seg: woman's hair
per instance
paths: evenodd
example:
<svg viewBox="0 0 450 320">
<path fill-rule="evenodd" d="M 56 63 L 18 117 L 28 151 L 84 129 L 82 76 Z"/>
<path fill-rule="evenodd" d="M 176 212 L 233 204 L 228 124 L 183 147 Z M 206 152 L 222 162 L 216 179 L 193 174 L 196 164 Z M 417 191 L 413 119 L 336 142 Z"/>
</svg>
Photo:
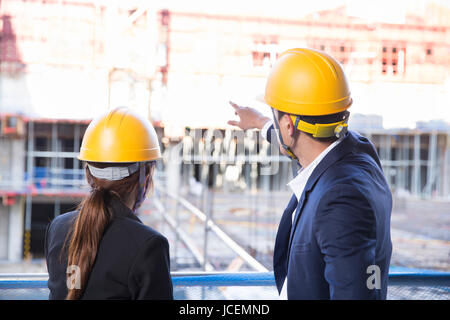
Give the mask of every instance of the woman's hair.
<svg viewBox="0 0 450 320">
<path fill-rule="evenodd" d="M 66 243 L 68 240 L 67 262 L 67 266 L 77 266 L 80 272 L 78 282 L 80 284 L 79 288 L 68 288 L 67 300 L 76 300 L 80 298 L 84 290 L 97 255 L 97 251 L 104 232 L 113 218 L 113 209 L 109 205 L 109 198 L 115 196 L 119 198 L 124 204 L 130 204 L 134 206 L 141 196 L 139 189 L 139 170 L 131 175 L 121 180 L 113 181 L 95 178 L 86 165 L 85 169 L 87 180 L 91 188 L 89 195 L 84 198 L 78 207 L 79 213 L 67 236 Z M 153 187 L 152 178 L 154 168 L 154 161 L 145 164 L 145 174 L 149 176 L 145 189 L 147 193 Z M 88 164 L 99 168 L 124 166 L 128 166 L 132 163 L 100 163 L 88 162 Z M 67 278 L 71 277 L 68 273 Z"/>
</svg>

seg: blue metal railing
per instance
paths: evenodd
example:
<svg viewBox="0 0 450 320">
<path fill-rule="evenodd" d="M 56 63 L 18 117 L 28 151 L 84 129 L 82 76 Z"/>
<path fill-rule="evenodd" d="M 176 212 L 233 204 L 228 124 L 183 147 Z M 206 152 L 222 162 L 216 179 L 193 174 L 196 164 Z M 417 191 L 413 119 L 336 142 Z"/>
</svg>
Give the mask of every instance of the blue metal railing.
<svg viewBox="0 0 450 320">
<path fill-rule="evenodd" d="M 181 273 L 173 272 L 172 277 L 175 299 L 277 299 L 278 295 L 276 290 L 273 272 L 226 273 L 222 272 L 204 273 Z M 450 272 L 440 272 L 425 270 L 398 271 L 394 269 L 389 275 L 388 299 L 441 299 L 450 300 Z M 47 299 L 48 293 L 46 274 L 37 274 L 31 275 L 21 274 L 13 275 L 0 275 L 0 299 L 6 300 L 23 299 Z"/>
<path fill-rule="evenodd" d="M 173 273 L 172 280 L 174 286 L 213 286 L 217 287 L 236 286 L 256 287 L 263 286 L 275 286 L 274 276 L 273 272 L 260 272 L 238 273 L 227 273 L 219 272 L 217 273 L 203 273 L 181 274 Z"/>
<path fill-rule="evenodd" d="M 85 171 L 82 169 L 65 169 L 59 168 L 37 167 L 33 167 L 33 185 L 38 189 L 69 189 L 78 188 L 87 184 L 85 178 Z M 25 174 L 25 179 L 27 180 L 29 176 L 28 171 Z"/>
</svg>

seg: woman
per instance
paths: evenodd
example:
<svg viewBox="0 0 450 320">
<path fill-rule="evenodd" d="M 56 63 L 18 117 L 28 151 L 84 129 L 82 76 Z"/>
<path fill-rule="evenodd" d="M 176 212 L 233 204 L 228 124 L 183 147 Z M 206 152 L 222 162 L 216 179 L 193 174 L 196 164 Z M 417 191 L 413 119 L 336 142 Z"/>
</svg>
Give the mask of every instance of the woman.
<svg viewBox="0 0 450 320">
<path fill-rule="evenodd" d="M 158 141 L 154 129 L 149 122 L 126 108 L 118 108 L 95 120 L 89 125 L 84 136 L 78 159 L 86 161 L 86 177 L 91 189 L 89 195 L 85 197 L 79 206 L 78 210 L 61 215 L 54 219 L 47 228 L 45 243 L 45 252 L 49 278 L 50 299 L 173 299 L 173 292 L 170 274 L 169 247 L 166 238 L 151 228 L 143 224 L 135 214 L 151 187 L 155 161 L 161 157 Z"/>
</svg>

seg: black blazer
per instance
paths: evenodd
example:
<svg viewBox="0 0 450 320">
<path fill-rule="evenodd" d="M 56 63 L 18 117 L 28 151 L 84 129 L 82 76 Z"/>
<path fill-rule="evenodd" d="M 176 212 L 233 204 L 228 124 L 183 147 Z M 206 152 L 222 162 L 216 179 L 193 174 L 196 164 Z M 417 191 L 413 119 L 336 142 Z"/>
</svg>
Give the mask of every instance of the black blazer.
<svg viewBox="0 0 450 320">
<path fill-rule="evenodd" d="M 105 231 L 99 246 L 97 256 L 81 299 L 173 299 L 173 291 L 170 273 L 169 245 L 167 239 L 159 233 L 141 222 L 137 216 L 116 197 L 112 196 L 109 201 L 113 210 L 114 218 Z M 66 278 L 67 260 L 66 250 L 60 255 L 69 229 L 78 215 L 78 210 L 57 216 L 47 227 L 45 238 L 45 254 L 49 276 L 48 285 L 50 292 L 49 299 L 65 299 L 67 292 Z"/>
</svg>

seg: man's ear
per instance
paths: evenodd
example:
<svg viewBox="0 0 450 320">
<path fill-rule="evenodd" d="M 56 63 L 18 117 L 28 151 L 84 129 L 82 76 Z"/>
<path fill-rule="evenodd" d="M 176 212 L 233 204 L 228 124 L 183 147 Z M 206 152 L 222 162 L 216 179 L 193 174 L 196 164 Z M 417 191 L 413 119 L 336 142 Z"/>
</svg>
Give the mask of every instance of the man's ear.
<svg viewBox="0 0 450 320">
<path fill-rule="evenodd" d="M 280 122 L 280 124 L 282 123 L 285 127 L 287 131 L 291 137 L 294 135 L 295 131 L 294 125 L 290 116 L 291 115 L 285 114 L 284 114 Z"/>
</svg>

